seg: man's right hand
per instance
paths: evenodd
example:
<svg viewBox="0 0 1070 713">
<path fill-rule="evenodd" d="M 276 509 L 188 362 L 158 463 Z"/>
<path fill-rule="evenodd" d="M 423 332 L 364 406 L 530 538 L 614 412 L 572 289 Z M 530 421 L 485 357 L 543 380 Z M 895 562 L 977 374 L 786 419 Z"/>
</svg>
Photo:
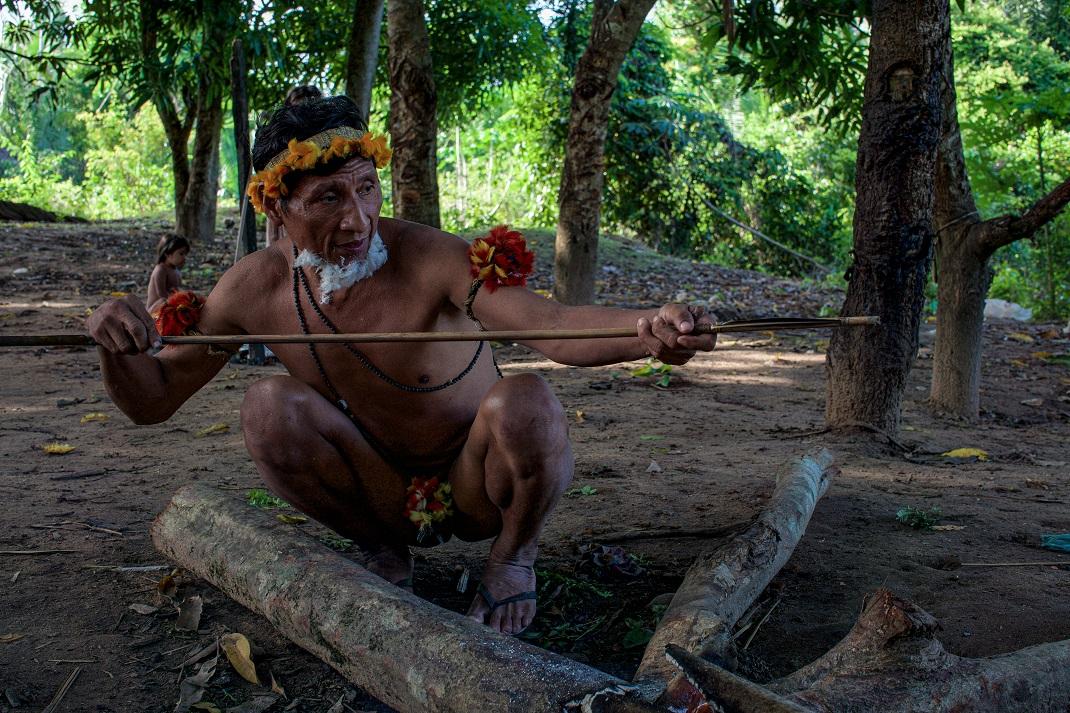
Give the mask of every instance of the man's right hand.
<svg viewBox="0 0 1070 713">
<path fill-rule="evenodd" d="M 111 353 L 131 355 L 143 353 L 162 343 L 154 322 L 141 301 L 132 295 L 109 301 L 96 309 L 86 322 L 87 332 L 101 348 Z"/>
</svg>

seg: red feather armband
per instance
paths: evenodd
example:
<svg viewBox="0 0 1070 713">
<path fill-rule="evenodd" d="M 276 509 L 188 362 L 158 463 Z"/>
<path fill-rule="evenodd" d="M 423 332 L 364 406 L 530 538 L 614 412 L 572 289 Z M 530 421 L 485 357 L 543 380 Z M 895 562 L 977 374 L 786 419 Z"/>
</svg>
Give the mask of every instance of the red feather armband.
<svg viewBox="0 0 1070 713">
<path fill-rule="evenodd" d="M 179 336 L 197 333 L 196 328 L 205 300 L 192 291 L 173 291 L 153 315 L 158 333 L 162 336 Z"/>
<path fill-rule="evenodd" d="M 478 322 L 472 311 L 472 305 L 480 287 L 485 283 L 488 293 L 492 293 L 500 286 L 525 286 L 527 278 L 532 272 L 534 260 L 534 252 L 527 250 L 525 238 L 519 231 L 511 230 L 504 224 L 492 229 L 485 237 L 475 239 L 468 250 L 471 274 L 473 281 L 465 306 L 468 317 L 474 321 Z"/>
</svg>

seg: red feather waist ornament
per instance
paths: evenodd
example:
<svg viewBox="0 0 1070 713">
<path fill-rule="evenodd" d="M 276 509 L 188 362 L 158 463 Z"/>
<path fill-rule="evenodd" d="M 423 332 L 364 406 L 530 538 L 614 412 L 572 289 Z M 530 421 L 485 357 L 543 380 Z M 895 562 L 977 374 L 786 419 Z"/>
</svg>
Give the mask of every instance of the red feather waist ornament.
<svg viewBox="0 0 1070 713">
<path fill-rule="evenodd" d="M 158 333 L 162 336 L 179 336 L 197 333 L 196 328 L 205 300 L 192 291 L 175 291 L 170 294 L 165 302 L 153 314 Z"/>
<path fill-rule="evenodd" d="M 481 286 L 486 285 L 488 293 L 492 293 L 498 288 L 504 286 L 524 286 L 533 269 L 534 253 L 527 249 L 525 237 L 519 231 L 511 230 L 505 224 L 494 228 L 484 237 L 475 239 L 468 250 L 471 274 L 473 281 L 465 306 L 469 318 L 478 322 L 472 311 L 474 300 Z"/>
</svg>

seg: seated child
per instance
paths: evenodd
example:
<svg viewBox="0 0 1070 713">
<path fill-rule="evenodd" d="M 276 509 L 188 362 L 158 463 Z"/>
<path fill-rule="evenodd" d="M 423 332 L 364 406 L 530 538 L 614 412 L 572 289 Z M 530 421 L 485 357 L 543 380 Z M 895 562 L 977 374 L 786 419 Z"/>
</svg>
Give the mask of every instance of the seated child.
<svg viewBox="0 0 1070 713">
<path fill-rule="evenodd" d="M 190 243 L 186 238 L 178 235 L 171 235 L 164 240 L 158 249 L 157 263 L 150 277 L 146 302 L 147 309 L 151 314 L 173 291 L 181 289 L 181 277 L 180 270 L 184 265 L 190 250 Z"/>
</svg>

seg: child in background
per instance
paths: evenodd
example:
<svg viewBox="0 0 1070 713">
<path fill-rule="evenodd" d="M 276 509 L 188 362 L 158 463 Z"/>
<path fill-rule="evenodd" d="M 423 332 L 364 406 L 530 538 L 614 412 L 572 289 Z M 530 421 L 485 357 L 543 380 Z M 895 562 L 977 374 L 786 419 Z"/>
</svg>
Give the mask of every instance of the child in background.
<svg viewBox="0 0 1070 713">
<path fill-rule="evenodd" d="M 178 235 L 171 235 L 164 240 L 158 249 L 157 263 L 150 277 L 146 302 L 147 309 L 151 314 L 173 291 L 181 289 L 181 276 L 180 271 L 183 266 L 190 251 L 190 243 L 186 238 Z"/>
</svg>

